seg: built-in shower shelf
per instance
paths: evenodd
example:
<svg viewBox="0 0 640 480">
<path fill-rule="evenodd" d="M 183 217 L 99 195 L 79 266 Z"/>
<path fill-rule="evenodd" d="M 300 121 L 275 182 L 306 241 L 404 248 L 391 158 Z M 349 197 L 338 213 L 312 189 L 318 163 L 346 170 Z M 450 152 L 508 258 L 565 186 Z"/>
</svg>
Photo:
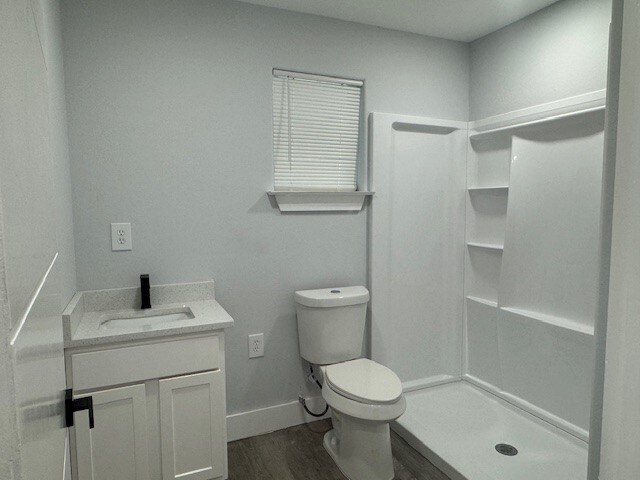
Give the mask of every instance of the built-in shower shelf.
<svg viewBox="0 0 640 480">
<path fill-rule="evenodd" d="M 540 115 L 540 113 L 530 113 L 528 120 L 520 113 L 514 112 L 505 114 L 502 121 L 496 124 L 505 123 L 507 124 L 488 129 L 488 125 L 484 125 L 481 131 L 477 131 L 478 125 L 472 125 L 474 132 L 469 135 L 469 140 L 477 140 L 489 137 L 503 135 L 509 135 L 518 130 L 529 127 L 544 125 L 561 120 L 572 119 L 587 114 L 593 114 L 597 112 L 603 112 L 605 108 L 603 100 L 599 97 L 592 105 L 584 108 L 567 112 L 562 112 L 563 108 L 557 110 L 558 113 L 548 111 L 546 114 Z M 517 119 L 504 120 L 504 118 L 515 114 L 521 117 Z M 593 93 L 600 96 L 598 91 Z"/>
<path fill-rule="evenodd" d="M 492 300 L 487 299 L 474 296 L 466 296 L 466 299 L 470 301 L 494 308 L 497 308 L 497 302 Z"/>
<path fill-rule="evenodd" d="M 569 330 L 589 335 L 594 335 L 594 328 L 572 319 L 566 318 L 525 309 L 509 307 L 500 307 L 500 310 L 518 315 L 524 317 L 536 320 Z"/>
<path fill-rule="evenodd" d="M 504 248 L 504 246 L 500 244 L 483 243 L 475 242 L 467 242 L 468 247 L 484 249 L 499 251 L 502 251 Z"/>
<path fill-rule="evenodd" d="M 509 188 L 509 186 L 486 186 L 484 187 L 470 187 L 469 186 L 468 191 L 472 193 L 491 193 L 496 192 L 494 193 L 508 192 Z"/>
</svg>

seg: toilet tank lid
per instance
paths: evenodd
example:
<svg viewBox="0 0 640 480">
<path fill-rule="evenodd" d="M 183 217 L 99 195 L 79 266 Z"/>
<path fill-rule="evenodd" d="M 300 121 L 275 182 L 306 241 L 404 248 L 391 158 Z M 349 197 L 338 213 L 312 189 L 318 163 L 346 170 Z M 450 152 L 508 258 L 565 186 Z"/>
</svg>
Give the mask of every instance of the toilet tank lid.
<svg viewBox="0 0 640 480">
<path fill-rule="evenodd" d="M 369 300 L 369 291 L 363 286 L 351 286 L 349 287 L 342 287 L 297 291 L 295 293 L 295 301 L 299 304 L 310 307 L 332 307 L 353 305 L 367 303 Z"/>
</svg>

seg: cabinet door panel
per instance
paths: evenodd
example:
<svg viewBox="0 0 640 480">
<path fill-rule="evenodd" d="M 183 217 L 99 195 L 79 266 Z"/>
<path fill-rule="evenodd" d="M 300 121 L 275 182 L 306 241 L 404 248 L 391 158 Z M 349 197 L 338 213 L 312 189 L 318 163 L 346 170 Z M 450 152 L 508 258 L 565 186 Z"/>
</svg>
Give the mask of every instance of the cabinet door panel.
<svg viewBox="0 0 640 480">
<path fill-rule="evenodd" d="M 144 385 L 135 385 L 131 386 L 101 391 L 90 394 L 93 398 L 95 427 L 90 430 L 87 411 L 75 412 L 74 417 L 77 461 L 75 479 L 80 480 L 149 480 L 149 472 L 145 389 Z M 80 395 L 75 398 L 81 398 L 86 395 Z"/>
<path fill-rule="evenodd" d="M 224 457 L 225 453 L 224 436 L 223 381 L 222 371 L 216 371 L 160 380 L 160 420 L 163 480 L 207 480 L 221 477 L 224 473 Z"/>
</svg>

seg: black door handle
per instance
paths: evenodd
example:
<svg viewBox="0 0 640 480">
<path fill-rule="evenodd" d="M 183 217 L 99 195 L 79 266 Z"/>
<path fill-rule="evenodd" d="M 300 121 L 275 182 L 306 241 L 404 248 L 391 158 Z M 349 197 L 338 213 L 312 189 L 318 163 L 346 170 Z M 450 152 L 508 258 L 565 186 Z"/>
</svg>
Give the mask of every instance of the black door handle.
<svg viewBox="0 0 640 480">
<path fill-rule="evenodd" d="M 84 397 L 77 399 L 73 399 L 73 393 L 72 389 L 67 389 L 65 393 L 65 415 L 66 427 L 70 427 L 74 426 L 74 412 L 85 410 L 88 410 L 90 428 L 93 429 L 95 425 L 94 420 L 93 400 L 91 396 Z"/>
</svg>

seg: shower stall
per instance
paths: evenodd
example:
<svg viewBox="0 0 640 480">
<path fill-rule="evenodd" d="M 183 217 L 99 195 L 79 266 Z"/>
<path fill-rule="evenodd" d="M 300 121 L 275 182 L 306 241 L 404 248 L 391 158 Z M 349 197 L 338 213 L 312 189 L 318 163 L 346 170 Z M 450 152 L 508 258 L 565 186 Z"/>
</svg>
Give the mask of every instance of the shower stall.
<svg viewBox="0 0 640 480">
<path fill-rule="evenodd" d="M 374 112 L 370 118 L 370 156 L 371 190 L 376 191 L 370 214 L 371 358 L 393 369 L 401 378 L 407 400 L 407 412 L 391 427 L 452 479 L 579 480 L 586 479 L 591 395 L 595 360 L 594 326 L 597 312 L 600 220 L 604 138 L 605 91 L 599 91 L 468 123 Z"/>
</svg>

